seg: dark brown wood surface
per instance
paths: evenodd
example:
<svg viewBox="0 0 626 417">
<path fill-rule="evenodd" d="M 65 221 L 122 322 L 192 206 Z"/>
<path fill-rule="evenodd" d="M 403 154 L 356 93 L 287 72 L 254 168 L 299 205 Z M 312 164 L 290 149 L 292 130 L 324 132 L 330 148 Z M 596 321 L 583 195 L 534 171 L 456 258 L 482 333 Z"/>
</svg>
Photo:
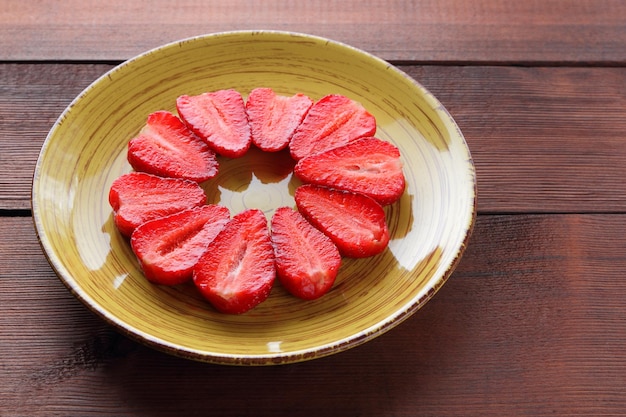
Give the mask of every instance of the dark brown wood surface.
<svg viewBox="0 0 626 417">
<path fill-rule="evenodd" d="M 626 2 L 619 0 L 551 0 L 518 2 L 487 0 L 324 2 L 229 1 L 133 2 L 109 1 L 21 2 L 9 0 L 0 9 L 0 416 L 180 416 L 203 415 L 238 416 L 469 416 L 626 415 L 626 146 Z M 161 44 L 204 33 L 239 29 L 276 29 L 310 33 L 349 43 L 391 61 L 434 93 L 460 125 L 472 152 L 478 177 L 478 220 L 467 250 L 453 276 L 426 306 L 400 326 L 364 345 L 330 357 L 292 365 L 255 368 L 202 364 L 159 353 L 121 335 L 86 309 L 56 278 L 37 242 L 30 211 L 30 184 L 38 153 L 48 131 L 65 107 L 90 83 L 122 60 Z"/>
<path fill-rule="evenodd" d="M 54 2 L 5 0 L 0 18 L 0 52 L 9 60 L 121 60 L 171 41 L 219 31 L 269 29 L 302 32 L 342 41 L 390 60 L 473 62 L 562 62 L 619 64 L 626 62 L 624 23 L 625 3 L 620 0 L 537 0 L 517 1 L 495 0 L 414 0 L 410 1 L 390 0 L 331 0 L 320 2 L 306 2 L 271 0 L 187 1 L 175 2 L 159 0 L 149 2 L 145 0 L 74 1 Z"/>
</svg>

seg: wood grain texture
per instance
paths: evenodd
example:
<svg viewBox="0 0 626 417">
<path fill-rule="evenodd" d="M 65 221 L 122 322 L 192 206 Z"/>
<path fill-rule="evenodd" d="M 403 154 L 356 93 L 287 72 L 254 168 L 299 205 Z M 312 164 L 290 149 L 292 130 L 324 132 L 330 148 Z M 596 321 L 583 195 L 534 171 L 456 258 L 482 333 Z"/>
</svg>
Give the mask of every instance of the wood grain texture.
<svg viewBox="0 0 626 417">
<path fill-rule="evenodd" d="M 0 14 L 0 60 L 122 60 L 163 44 L 184 38 L 222 31 L 270 29 L 308 33 L 344 42 L 380 56 L 384 59 L 447 62 L 598 63 L 623 64 L 626 60 L 626 31 L 621 17 L 626 13 L 626 3 L 619 0 L 536 0 L 520 2 L 480 0 L 469 2 L 464 0 L 364 1 L 289 2 L 257 0 L 209 1 L 190 0 L 174 3 L 165 1 L 93 1 L 29 2 L 10 0 L 3 2 L 3 10 Z"/>
<path fill-rule="evenodd" d="M 307 415 L 344 416 L 482 416 L 623 415 L 626 408 L 626 279 L 626 184 L 626 148 L 623 141 L 626 128 L 626 2 L 619 0 L 414 0 L 290 2 L 255 0 L 165 2 L 161 0 L 31 2 L 3 1 L 0 27 L 0 417 L 53 416 Z M 31 180 L 37 155 L 51 125 L 79 92 L 115 64 L 147 50 L 179 39 L 222 30 L 269 29 L 304 32 L 345 42 L 397 64 L 434 93 L 458 122 L 473 153 L 478 177 L 478 220 L 467 250 L 454 275 L 422 310 L 393 330 L 355 349 L 315 361 L 275 367 L 243 368 L 196 363 L 162 354 L 120 335 L 78 302 L 55 276 L 39 246 L 29 213 Z"/>
<path fill-rule="evenodd" d="M 402 65 L 401 69 L 428 88 L 448 109 L 464 133 L 476 165 L 478 181 L 478 208 L 481 213 L 515 212 L 625 212 L 626 208 L 626 149 L 623 144 L 626 127 L 626 72 L 621 68 L 581 68 L 474 66 L 426 66 Z M 29 209 L 32 176 L 39 151 L 51 126 L 71 100 L 93 81 L 114 66 L 103 64 L 0 64 L 0 209 Z"/>
<path fill-rule="evenodd" d="M 622 346 L 626 333 L 626 306 L 623 301 L 626 283 L 622 278 L 626 263 L 625 215 L 570 215 L 524 215 L 480 216 L 468 249 L 453 277 L 425 307 L 399 327 L 362 346 L 340 354 L 310 362 L 274 367 L 244 368 L 203 364 L 167 356 L 122 337 L 94 316 L 69 294 L 48 266 L 35 237 L 30 218 L 2 218 L 0 224 L 0 335 L 2 379 L 0 386 L 0 409 L 3 417 L 73 415 L 93 416 L 134 415 L 166 416 L 202 415 L 209 410 L 217 415 L 313 415 L 328 414 L 345 416 L 484 415 L 621 415 L 626 408 L 626 352 Z"/>
<path fill-rule="evenodd" d="M 624 133 L 626 129 L 626 2 L 619 0 L 408 0 L 303 2 L 268 0 L 96 1 L 55 2 L 4 0 L 0 9 L 0 353 L 0 413 L 2 417 L 79 415 L 83 416 L 282 415 L 399 416 L 622 416 L 626 414 L 626 279 L 626 202 Z M 114 64 L 167 42 L 208 33 L 244 29 L 268 29 L 304 32 L 348 43 L 395 63 L 433 92 L 458 122 L 472 151 L 478 176 L 478 220 L 467 250 L 454 275 L 421 311 L 385 335 L 352 350 L 310 362 L 275 367 L 243 368 L 196 363 L 162 354 L 121 336 L 77 301 L 54 274 L 40 249 L 29 213 L 31 180 L 38 152 L 52 124 L 75 96 Z"/>
<path fill-rule="evenodd" d="M 447 108 L 456 120 L 465 136 L 476 164 L 478 182 L 479 208 L 481 212 L 623 212 L 626 208 L 626 190 L 621 189 L 626 172 L 626 157 L 623 134 L 626 130 L 626 73 L 623 68 L 467 67 L 410 66 L 404 68 L 412 77 L 424 83 Z"/>
</svg>

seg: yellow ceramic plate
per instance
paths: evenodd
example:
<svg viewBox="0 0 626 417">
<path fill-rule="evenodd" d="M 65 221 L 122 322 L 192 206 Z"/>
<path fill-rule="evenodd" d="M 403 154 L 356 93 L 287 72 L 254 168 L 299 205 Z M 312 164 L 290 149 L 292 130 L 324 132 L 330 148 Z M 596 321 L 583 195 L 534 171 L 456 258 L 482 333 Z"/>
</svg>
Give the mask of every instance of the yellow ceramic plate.
<svg viewBox="0 0 626 417">
<path fill-rule="evenodd" d="M 124 63 L 99 78 L 72 102 L 51 130 L 40 153 L 33 181 L 32 206 L 37 233 L 50 264 L 70 291 L 98 315 L 128 335 L 148 345 L 179 356 L 213 363 L 262 365 L 302 361 L 336 353 L 361 344 L 399 324 L 426 303 L 444 283 L 460 259 L 475 219 L 475 173 L 469 150 L 457 125 L 439 102 L 417 82 L 384 61 L 347 45 L 313 36 L 281 32 L 263 31 L 221 33 L 193 38 L 159 47 Z M 277 284 L 268 300 L 248 313 L 239 316 L 219 314 L 199 296 L 192 284 L 169 288 L 152 285 L 144 279 L 128 243 L 115 229 L 107 194 L 113 180 L 132 170 L 126 160 L 126 142 L 142 128 L 148 114 L 159 109 L 175 110 L 175 100 L 179 95 L 234 88 L 246 96 L 254 87 L 270 87 L 282 94 L 301 92 L 315 99 L 331 93 L 343 94 L 363 104 L 377 118 L 377 136 L 400 147 L 408 186 L 400 201 L 386 208 L 392 238 L 387 250 L 378 256 L 358 260 L 345 259 L 333 289 L 317 301 L 303 301 L 289 295 Z M 272 154 L 253 150 L 239 160 L 220 159 L 220 176 L 203 184 L 210 202 L 225 204 L 234 214 L 248 207 L 260 207 L 269 217 L 278 205 L 294 205 L 292 195 L 297 182 L 291 172 L 293 165 L 286 153 Z"/>
</svg>

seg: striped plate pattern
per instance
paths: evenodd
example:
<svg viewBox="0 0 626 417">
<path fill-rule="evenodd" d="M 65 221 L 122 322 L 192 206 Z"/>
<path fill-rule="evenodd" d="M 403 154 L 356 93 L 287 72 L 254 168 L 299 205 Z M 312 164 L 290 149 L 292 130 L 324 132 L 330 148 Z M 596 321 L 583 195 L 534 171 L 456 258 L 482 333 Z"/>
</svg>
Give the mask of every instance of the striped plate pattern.
<svg viewBox="0 0 626 417">
<path fill-rule="evenodd" d="M 297 362 L 340 352 L 368 341 L 399 324 L 431 298 L 451 274 L 463 252 L 475 221 L 476 183 L 474 166 L 464 136 L 443 106 L 416 81 L 381 59 L 339 42 L 302 34 L 268 31 L 214 33 L 168 44 L 129 60 L 97 79 L 68 106 L 50 131 L 39 156 L 33 180 L 32 205 L 36 231 L 51 266 L 68 289 L 89 308 L 124 333 L 152 347 L 186 358 L 221 364 L 264 365 Z M 316 301 L 303 301 L 289 295 L 277 284 L 266 302 L 246 314 L 235 316 L 217 313 L 202 299 L 192 284 L 173 287 L 158 287 L 145 281 L 128 243 L 116 230 L 107 198 L 111 182 L 131 169 L 126 159 L 126 142 L 142 128 L 148 114 L 159 109 L 174 111 L 177 96 L 233 88 L 246 96 L 254 87 L 270 87 L 280 94 L 305 93 L 315 100 L 329 93 L 343 94 L 361 103 L 377 118 L 377 136 L 400 147 L 408 186 L 401 200 L 385 208 L 392 237 L 388 249 L 378 256 L 362 259 L 345 259 L 333 290 Z M 253 150 L 241 159 L 220 159 L 220 176 L 203 184 L 210 202 L 227 205 L 233 214 L 250 207 L 259 207 L 270 217 L 277 206 L 293 206 L 293 192 L 298 183 L 292 174 L 293 163 L 286 152 L 271 154 Z"/>
</svg>

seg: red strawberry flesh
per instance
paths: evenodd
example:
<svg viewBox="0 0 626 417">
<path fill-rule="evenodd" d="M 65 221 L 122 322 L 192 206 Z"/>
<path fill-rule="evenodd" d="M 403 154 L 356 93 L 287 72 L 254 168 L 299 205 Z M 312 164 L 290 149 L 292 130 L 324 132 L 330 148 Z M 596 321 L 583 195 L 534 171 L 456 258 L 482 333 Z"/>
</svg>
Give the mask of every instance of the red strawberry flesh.
<svg viewBox="0 0 626 417">
<path fill-rule="evenodd" d="M 215 153 L 177 117 L 168 111 L 157 111 L 148 116 L 146 124 L 137 137 L 130 140 L 128 146 L 128 161 L 135 170 L 166 177 L 181 178 L 199 182 L 205 181 L 216 176 L 218 169 L 218 164 Z"/>
<path fill-rule="evenodd" d="M 226 207 L 217 205 L 203 205 L 144 223 L 135 229 L 131 236 L 131 246 L 140 263 L 145 276 L 150 281 L 157 284 L 170 285 L 180 284 L 191 279 L 193 268 L 205 251 L 210 243 L 230 219 L 230 213 Z"/>
<path fill-rule="evenodd" d="M 372 137 L 365 137 L 336 148 L 301 159 L 294 168 L 294 174 L 304 182 L 364 194 L 384 205 L 390 204 L 398 200 L 404 192 L 405 182 L 399 150 L 391 143 Z"/>
<path fill-rule="evenodd" d="M 263 212 L 257 209 L 249 209 L 234 216 L 210 244 L 206 252 L 195 266 L 193 274 L 194 283 L 204 297 L 220 312 L 232 314 L 240 314 L 248 311 L 267 299 L 269 295 L 276 276 L 274 254 L 267 225 L 267 220 Z"/>
<path fill-rule="evenodd" d="M 341 264 L 341 256 L 337 247 L 332 240 L 310 224 L 299 212 L 287 207 L 281 207 L 276 210 L 271 223 L 271 238 L 275 253 L 277 276 L 281 283 L 291 294 L 303 299 L 310 300 L 316 299 L 327 293 L 331 288 L 334 282 Z"/>
<path fill-rule="evenodd" d="M 279 151 L 287 147 L 296 129 L 300 125 L 313 102 L 308 96 L 300 93 L 290 96 L 277 95 L 271 88 L 257 88 L 252 90 L 247 99 L 246 106 L 253 142 L 258 148 L 268 152 L 274 152 Z"/>
<path fill-rule="evenodd" d="M 190 129 L 204 140 L 214 151 L 223 156 L 234 158 L 243 156 L 249 148 L 252 140 L 244 102 L 240 93 L 233 89 L 205 93 L 193 96 L 183 95 L 177 98 L 176 104 L 178 112 L 181 118 Z"/>
<path fill-rule="evenodd" d="M 376 129 L 376 120 L 361 104 L 345 96 L 334 94 L 325 96 L 313 104 L 303 121 L 294 134 L 289 145 L 292 157 L 297 160 L 316 153 L 342 145 L 362 137 L 375 135 Z"/>
<path fill-rule="evenodd" d="M 384 210 L 381 205 L 371 198 L 361 194 L 327 188 L 309 184 L 297 187 L 294 198 L 298 209 L 309 222 L 332 239 L 344 256 L 358 258 L 372 256 L 381 252 L 387 247 L 390 237 Z"/>
<path fill-rule="evenodd" d="M 161 177 L 139 172 L 133 172 L 121 176 L 112 183 L 109 193 L 109 202 L 113 210 L 115 224 L 123 235 L 130 237 L 135 228 L 147 221 L 175 213 L 183 210 L 202 205 L 206 203 L 206 196 L 203 189 L 195 182 L 187 180 Z"/>
</svg>

